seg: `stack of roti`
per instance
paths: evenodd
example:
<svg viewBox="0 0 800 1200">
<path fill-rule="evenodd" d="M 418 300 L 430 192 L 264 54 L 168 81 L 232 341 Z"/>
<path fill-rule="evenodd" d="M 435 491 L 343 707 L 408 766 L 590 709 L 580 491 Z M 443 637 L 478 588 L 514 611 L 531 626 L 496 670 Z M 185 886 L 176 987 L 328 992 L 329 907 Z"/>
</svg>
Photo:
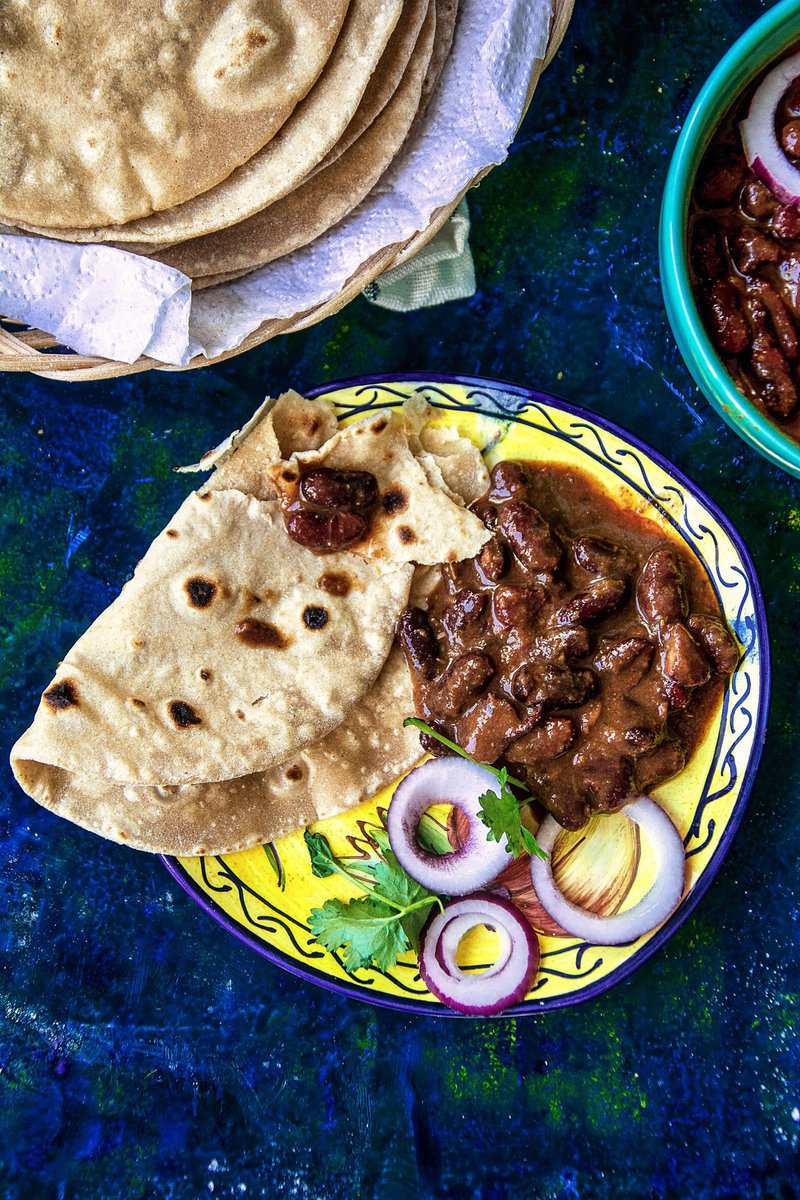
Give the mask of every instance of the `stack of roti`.
<svg viewBox="0 0 800 1200">
<path fill-rule="evenodd" d="M 413 593 L 423 594 L 433 566 L 474 556 L 490 535 L 467 507 L 489 484 L 479 451 L 452 430 L 429 426 L 430 409 L 421 399 L 398 412 L 384 410 L 339 430 L 331 402 L 290 394 L 264 404 L 247 424 L 193 468 L 213 471 L 202 487 L 191 493 L 151 546 L 120 594 L 69 651 L 44 692 L 33 722 L 12 750 L 11 763 L 19 783 L 36 801 L 85 828 L 140 849 L 179 855 L 223 853 L 269 841 L 312 821 L 346 811 L 390 782 L 420 756 L 416 736 L 401 725 L 413 707 L 407 667 L 393 640 L 396 618 Z M 351 549 L 317 554 L 290 539 L 279 500 L 286 480 L 317 467 L 370 471 L 377 481 L 378 501 L 368 534 Z"/>
<path fill-rule="evenodd" d="M 200 288 L 236 278 L 310 243 L 352 211 L 379 181 L 426 110 L 452 45 L 459 0 L 123 0 L 111 6 L 92 0 L 51 0 L 45 5 L 12 5 L 3 9 L 0 66 L 0 221 L 7 229 L 72 242 L 102 242 L 153 257 L 185 273 Z"/>
</svg>

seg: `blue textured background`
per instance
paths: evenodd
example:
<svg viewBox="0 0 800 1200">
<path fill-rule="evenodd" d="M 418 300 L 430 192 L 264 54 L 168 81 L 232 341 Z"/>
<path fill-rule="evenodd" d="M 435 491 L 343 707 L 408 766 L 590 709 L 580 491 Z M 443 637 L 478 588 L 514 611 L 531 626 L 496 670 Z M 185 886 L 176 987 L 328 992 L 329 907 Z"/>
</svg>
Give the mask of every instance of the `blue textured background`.
<svg viewBox="0 0 800 1200">
<path fill-rule="evenodd" d="M 357 302 L 331 321 L 204 372 L 67 387 L 32 378 L 0 376 L 0 593 L 0 737 L 7 748 L 27 722 L 58 658 L 117 591 L 131 567 L 189 487 L 169 466 L 192 459 L 246 417 L 267 390 L 304 387 L 364 372 L 431 369 L 489 375 L 541 386 L 609 415 L 672 457 L 728 512 L 751 546 L 767 597 L 776 672 L 769 740 L 748 814 L 727 863 L 698 911 L 654 960 L 599 1002 L 541 1019 L 475 1023 L 406 1018 L 327 994 L 268 965 L 218 928 L 172 883 L 156 860 L 101 841 L 50 816 L 22 795 L 3 766 L 0 817 L 0 1191 L 4 1197 L 103 1198 L 296 1197 L 300 1200 L 638 1200 L 642 1197 L 795 1199 L 800 1194 L 798 1049 L 797 702 L 800 582 L 800 484 L 767 465 L 722 425 L 691 384 L 666 325 L 657 277 L 656 223 L 669 154 L 691 100 L 720 54 L 765 7 L 752 0 L 578 0 L 578 11 L 505 166 L 492 174 L 471 200 L 479 293 L 472 300 L 401 318 Z"/>
</svg>

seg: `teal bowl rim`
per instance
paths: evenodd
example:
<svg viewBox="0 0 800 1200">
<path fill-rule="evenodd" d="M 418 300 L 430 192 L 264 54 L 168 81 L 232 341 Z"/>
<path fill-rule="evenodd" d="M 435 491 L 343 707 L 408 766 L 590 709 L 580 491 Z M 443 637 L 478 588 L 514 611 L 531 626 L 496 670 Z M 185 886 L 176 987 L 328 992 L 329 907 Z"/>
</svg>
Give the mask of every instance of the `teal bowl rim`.
<svg viewBox="0 0 800 1200">
<path fill-rule="evenodd" d="M 703 85 L 685 121 L 670 163 L 662 204 L 659 234 L 659 251 L 662 289 L 668 318 L 682 357 L 695 381 L 724 421 L 744 440 L 772 462 L 800 478 L 800 447 L 759 411 L 757 407 L 738 390 L 708 336 L 695 301 L 690 278 L 686 248 L 689 199 L 697 168 L 710 138 L 728 108 L 767 64 L 800 40 L 800 0 L 782 0 L 747 29 L 722 58 Z"/>
</svg>

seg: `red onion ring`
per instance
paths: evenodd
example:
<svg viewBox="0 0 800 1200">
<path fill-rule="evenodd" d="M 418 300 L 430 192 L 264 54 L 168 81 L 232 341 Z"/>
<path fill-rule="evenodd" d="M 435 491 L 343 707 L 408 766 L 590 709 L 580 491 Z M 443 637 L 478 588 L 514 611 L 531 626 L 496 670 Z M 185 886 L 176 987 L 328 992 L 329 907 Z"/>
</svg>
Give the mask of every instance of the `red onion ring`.
<svg viewBox="0 0 800 1200">
<path fill-rule="evenodd" d="M 652 844 L 657 859 L 657 873 L 655 881 L 645 896 L 630 909 L 612 916 L 601 916 L 581 908 L 569 901 L 557 887 L 552 872 L 552 852 L 558 835 L 563 830 L 551 815 L 546 818 L 537 831 L 537 841 L 548 854 L 547 860 L 531 858 L 531 877 L 534 889 L 544 909 L 568 934 L 590 943 L 610 946 L 632 942 L 659 926 L 676 908 L 683 894 L 685 875 L 685 853 L 681 836 L 672 821 L 660 805 L 648 797 L 642 796 L 625 806 L 624 814 L 639 825 Z"/>
<path fill-rule="evenodd" d="M 755 173 L 783 203 L 800 205 L 800 170 L 790 162 L 778 141 L 775 131 L 776 112 L 782 98 L 791 84 L 800 76 L 800 53 L 796 53 L 778 64 L 765 78 L 754 94 L 746 118 L 740 122 L 740 131 L 746 159 Z"/>
<path fill-rule="evenodd" d="M 451 1008 L 470 1015 L 493 1016 L 524 998 L 538 970 L 539 946 L 533 931 L 515 907 L 507 901 L 491 895 L 478 894 L 448 903 L 443 912 L 433 911 L 421 933 L 419 960 L 420 976 L 430 991 Z M 482 973 L 466 972 L 459 967 L 456 960 L 459 943 L 469 931 L 482 925 L 495 929 L 501 937 L 501 951 L 495 963 Z"/>
<path fill-rule="evenodd" d="M 410 877 L 432 891 L 449 895 L 463 895 L 483 888 L 497 876 L 508 861 L 505 837 L 499 843 L 487 840 L 488 830 L 478 816 L 481 796 L 499 786 L 494 775 L 483 767 L 466 760 L 450 757 L 429 760 L 411 771 L 396 788 L 388 810 L 386 826 L 391 848 L 399 863 Z M 469 821 L 469 831 L 461 847 L 443 855 L 433 854 L 422 848 L 417 837 L 417 829 L 421 816 L 435 804 L 449 804 L 459 809 Z"/>
</svg>

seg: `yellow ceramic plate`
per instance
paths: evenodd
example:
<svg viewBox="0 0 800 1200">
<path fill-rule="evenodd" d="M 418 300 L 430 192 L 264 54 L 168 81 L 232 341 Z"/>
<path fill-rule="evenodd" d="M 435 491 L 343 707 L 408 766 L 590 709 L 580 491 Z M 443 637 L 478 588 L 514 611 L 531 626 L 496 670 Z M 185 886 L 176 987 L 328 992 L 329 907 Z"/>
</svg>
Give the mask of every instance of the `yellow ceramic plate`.
<svg viewBox="0 0 800 1200">
<path fill-rule="evenodd" d="M 654 792 L 685 838 L 688 883 L 680 907 L 661 928 L 631 944 L 612 948 L 587 944 L 574 938 L 548 935 L 521 860 L 509 893 L 540 929 L 542 967 L 527 998 L 509 1012 L 516 1014 L 562 1007 L 593 997 L 622 979 L 654 952 L 688 915 L 717 872 L 740 821 L 755 774 L 765 734 L 769 689 L 769 654 L 762 597 L 748 553 L 734 529 L 716 507 L 660 455 L 610 423 L 549 396 L 513 386 L 460 377 L 373 377 L 317 391 L 334 400 L 345 422 L 374 407 L 399 406 L 410 395 L 421 392 L 441 413 L 441 423 L 455 426 L 484 450 L 489 465 L 503 458 L 522 458 L 576 465 L 586 471 L 617 500 L 649 518 L 699 560 L 744 651 L 704 742 L 684 772 Z M 310 939 L 308 913 L 332 896 L 346 898 L 355 893 L 341 877 L 314 878 L 300 831 L 275 844 L 287 881 L 283 891 L 263 848 L 221 857 L 164 860 L 171 873 L 214 918 L 273 962 L 312 982 L 377 1004 L 423 1013 L 455 1015 L 428 992 L 419 977 L 416 958 L 410 952 L 390 971 L 363 969 L 349 976 L 338 958 Z M 651 880 L 648 847 L 623 815 L 593 822 L 588 830 L 562 838 L 553 857 L 556 874 L 570 898 L 606 912 L 623 911 L 643 894 Z M 365 805 L 319 824 L 338 855 L 376 854 L 368 835 L 391 800 L 390 788 Z M 474 937 L 467 950 L 467 967 L 492 961 L 488 933 Z"/>
</svg>

